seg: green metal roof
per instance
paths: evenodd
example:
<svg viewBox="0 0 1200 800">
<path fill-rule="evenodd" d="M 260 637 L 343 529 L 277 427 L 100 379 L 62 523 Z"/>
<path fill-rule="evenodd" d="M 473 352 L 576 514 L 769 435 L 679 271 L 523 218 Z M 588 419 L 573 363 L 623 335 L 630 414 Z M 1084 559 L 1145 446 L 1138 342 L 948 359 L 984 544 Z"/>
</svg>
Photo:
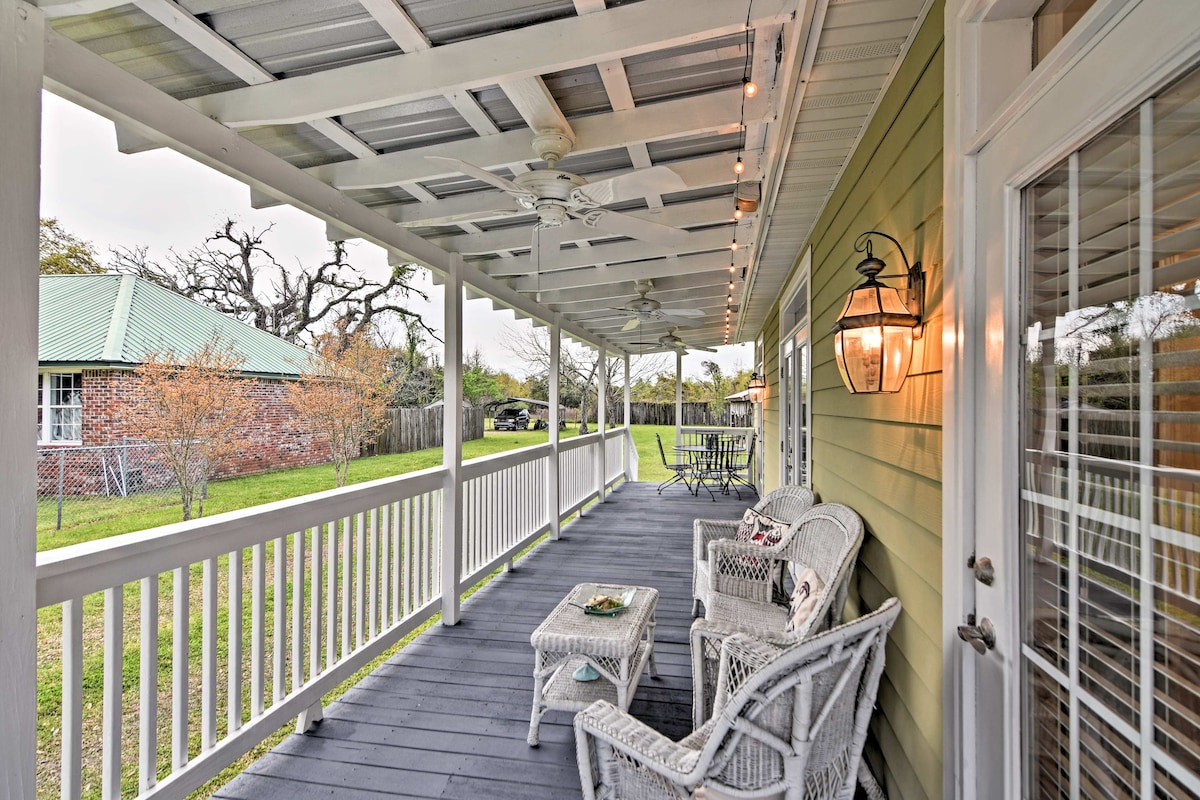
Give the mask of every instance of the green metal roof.
<svg viewBox="0 0 1200 800">
<path fill-rule="evenodd" d="M 296 376 L 309 356 L 305 350 L 138 277 L 118 274 L 90 274 L 82 275 L 43 275 L 40 280 L 39 323 L 39 365 L 82 366 L 92 365 L 129 366 L 139 364 L 147 353 L 169 349 L 181 354 L 192 353 L 216 333 L 245 359 L 244 373 L 274 376 Z"/>
</svg>

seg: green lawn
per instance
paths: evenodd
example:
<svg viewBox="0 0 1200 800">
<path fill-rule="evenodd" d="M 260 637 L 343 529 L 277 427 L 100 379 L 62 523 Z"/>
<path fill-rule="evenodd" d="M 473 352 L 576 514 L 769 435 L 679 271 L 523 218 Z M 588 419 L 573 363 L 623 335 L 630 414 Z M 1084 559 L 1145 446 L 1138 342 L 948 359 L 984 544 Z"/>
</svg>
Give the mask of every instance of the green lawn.
<svg viewBox="0 0 1200 800">
<path fill-rule="evenodd" d="M 132 531 L 142 530 L 181 521 L 181 503 L 177 497 L 157 495 L 135 495 L 129 497 L 91 498 L 76 503 L 65 517 L 63 530 L 55 530 L 55 505 L 53 501 L 39 504 L 38 525 L 38 550 L 43 551 Z M 317 466 L 285 469 L 210 483 L 204 509 L 206 516 L 327 490 L 336 487 L 332 465 Z M 439 466 L 442 462 L 441 447 L 409 453 L 358 459 L 350 465 L 348 483 L 358 483 Z M 547 431 L 487 432 L 485 438 L 464 442 L 464 461 L 548 441 Z M 576 435 L 573 430 L 563 431 L 564 438 Z"/>
<path fill-rule="evenodd" d="M 58 795 L 59 730 L 62 698 L 60 650 L 62 623 L 59 607 L 39 609 L 38 708 L 39 748 L 38 798 L 48 800 Z M 74 513 L 71 526 L 55 531 L 53 504 L 39 531 L 39 548 L 44 550 L 178 521 L 181 515 L 179 502 L 143 496 L 100 500 L 90 505 L 86 521 Z M 209 515 L 333 488 L 334 477 L 331 465 L 277 471 L 211 483 L 204 511 Z M 84 598 L 85 640 L 84 675 L 84 797 L 98 797 L 100 716 L 102 695 L 102 595 Z M 138 641 L 140 586 L 135 582 L 124 587 L 125 647 L 124 669 L 126 732 L 122 746 L 124 754 L 123 784 L 127 791 L 136 792 L 136 717 L 139 651 Z M 158 659 L 160 665 L 159 770 L 162 778 L 169 763 L 169 734 L 167 730 L 171 656 L 171 575 L 165 574 L 159 578 L 160 609 Z M 359 459 L 350 466 L 349 483 L 363 482 L 441 465 L 441 448 L 412 453 Z M 639 454 L 639 479 L 658 482 L 667 476 L 653 434 L 658 432 L 668 444 L 675 434 L 672 426 L 636 426 L 633 435 Z M 464 443 L 464 460 L 546 442 L 545 431 L 487 432 L 484 439 Z M 227 671 L 227 557 L 221 557 L 218 570 L 219 640 L 219 736 L 225 732 L 224 688 Z M 194 672 L 190 677 L 192 754 L 199 746 L 199 668 L 202 625 L 189 626 L 189 648 Z M 192 797 L 206 797 L 285 737 L 291 726 L 286 726 L 259 745 Z M 328 704 L 418 634 L 417 630 L 325 697 Z M 190 604 L 199 619 L 201 564 L 191 566 Z M 249 651 L 249 603 L 243 605 L 243 658 Z M 268 597 L 268 610 L 274 607 L 275 597 Z M 288 552 L 291 559 L 293 537 L 289 537 Z M 268 564 L 275 544 L 268 545 Z M 563 437 L 577 435 L 571 429 Z M 248 720 L 248 705 L 242 715 Z"/>
</svg>

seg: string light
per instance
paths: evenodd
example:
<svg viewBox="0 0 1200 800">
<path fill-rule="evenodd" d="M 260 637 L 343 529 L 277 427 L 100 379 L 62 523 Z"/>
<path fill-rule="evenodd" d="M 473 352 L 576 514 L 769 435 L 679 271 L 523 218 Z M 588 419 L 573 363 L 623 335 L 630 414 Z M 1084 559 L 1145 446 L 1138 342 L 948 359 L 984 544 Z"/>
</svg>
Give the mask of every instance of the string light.
<svg viewBox="0 0 1200 800">
<path fill-rule="evenodd" d="M 756 97 L 759 88 L 750 77 L 750 22 L 751 6 L 748 5 L 745 27 L 745 56 L 742 83 L 743 94 L 739 124 L 739 137 L 737 157 L 733 167 L 734 173 L 738 176 L 735 182 L 735 207 L 733 213 L 734 227 L 730 250 L 735 253 L 738 249 L 737 232 L 738 221 L 743 219 L 745 212 L 739 200 L 740 180 L 747 167 L 742 154 L 746 144 L 745 99 Z M 731 329 L 731 319 L 733 311 L 734 293 L 736 289 L 737 270 L 735 261 L 731 259 L 729 270 L 728 292 L 726 300 L 724 344 L 729 344 Z M 741 277 L 745 280 L 746 268 L 742 268 Z"/>
</svg>

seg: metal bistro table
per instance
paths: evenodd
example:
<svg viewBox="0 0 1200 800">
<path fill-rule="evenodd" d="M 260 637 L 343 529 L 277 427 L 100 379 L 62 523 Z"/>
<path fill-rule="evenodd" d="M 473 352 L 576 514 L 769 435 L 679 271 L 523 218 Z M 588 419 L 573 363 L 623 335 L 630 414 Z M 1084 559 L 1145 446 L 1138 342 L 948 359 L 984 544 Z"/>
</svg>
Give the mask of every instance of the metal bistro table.
<svg viewBox="0 0 1200 800">
<path fill-rule="evenodd" d="M 696 482 L 694 493 L 698 498 L 701 486 L 715 499 L 712 489 L 708 486 L 705 478 L 717 474 L 717 486 L 724 493 L 728 492 L 728 482 L 725 476 L 732 465 L 722 460 L 730 458 L 735 454 L 748 452 L 743 445 L 723 446 L 719 445 L 713 446 L 702 445 L 674 445 L 674 451 L 687 457 L 691 466 L 691 473 Z"/>
<path fill-rule="evenodd" d="M 528 743 L 535 746 L 539 743 L 539 724 L 545 709 L 580 711 L 596 699 L 606 699 L 624 710 L 628 709 L 642 673 L 648 663 L 651 676 L 657 677 L 653 654 L 655 615 L 659 592 L 651 587 L 583 583 L 575 586 L 531 635 L 531 643 L 535 649 L 533 702 Z M 637 589 L 628 607 L 613 616 L 589 615 L 582 608 L 585 600 L 596 594 L 620 595 L 629 589 Z M 575 670 L 589 664 L 600 676 L 593 680 L 579 680 L 574 677 Z"/>
</svg>

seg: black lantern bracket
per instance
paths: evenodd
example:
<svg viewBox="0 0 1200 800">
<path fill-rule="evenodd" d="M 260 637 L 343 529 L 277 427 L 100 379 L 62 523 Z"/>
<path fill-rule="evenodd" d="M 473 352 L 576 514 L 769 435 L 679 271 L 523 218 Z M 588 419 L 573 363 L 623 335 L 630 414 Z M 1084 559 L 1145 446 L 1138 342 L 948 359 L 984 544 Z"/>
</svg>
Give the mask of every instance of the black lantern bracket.
<svg viewBox="0 0 1200 800">
<path fill-rule="evenodd" d="M 861 234 L 856 238 L 854 248 L 856 252 L 865 253 L 866 257 L 856 267 L 857 271 L 869 280 L 880 278 L 904 278 L 907 282 L 905 288 L 905 303 L 910 312 L 917 318 L 918 324 L 913 334 L 914 340 L 923 337 L 925 312 L 925 273 L 920 261 L 910 264 L 903 247 L 897 239 L 883 232 L 871 230 Z M 879 274 L 886 266 L 885 262 L 873 255 L 871 236 L 877 236 L 887 239 L 896 246 L 904 262 L 905 273 Z"/>
</svg>

